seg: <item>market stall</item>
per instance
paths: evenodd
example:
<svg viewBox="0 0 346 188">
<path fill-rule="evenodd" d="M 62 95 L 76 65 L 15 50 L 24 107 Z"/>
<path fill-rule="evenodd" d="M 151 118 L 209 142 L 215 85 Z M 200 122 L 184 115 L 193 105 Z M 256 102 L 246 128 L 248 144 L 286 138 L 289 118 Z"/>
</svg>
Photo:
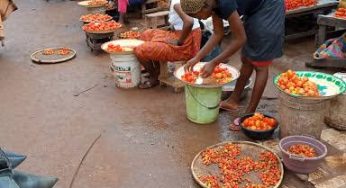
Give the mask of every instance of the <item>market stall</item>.
<svg viewBox="0 0 346 188">
<path fill-rule="evenodd" d="M 338 3 L 338 1 L 334 0 L 318 0 L 316 5 L 307 6 L 303 6 L 289 10 L 287 10 L 286 17 L 286 27 L 290 27 L 289 26 L 288 23 L 290 20 L 298 19 L 300 18 L 311 15 L 305 19 L 304 18 L 297 21 L 299 22 L 303 22 L 310 25 L 312 20 L 315 24 L 317 19 L 316 16 L 320 14 L 326 14 L 330 12 L 335 8 L 337 7 Z M 303 37 L 315 35 L 317 32 L 316 28 L 313 26 L 307 30 L 303 31 L 288 33 L 288 32 L 287 28 L 286 29 L 286 38 L 287 40 L 300 38 Z M 288 1 L 293 1 L 291 0 L 285 0 Z"/>
</svg>

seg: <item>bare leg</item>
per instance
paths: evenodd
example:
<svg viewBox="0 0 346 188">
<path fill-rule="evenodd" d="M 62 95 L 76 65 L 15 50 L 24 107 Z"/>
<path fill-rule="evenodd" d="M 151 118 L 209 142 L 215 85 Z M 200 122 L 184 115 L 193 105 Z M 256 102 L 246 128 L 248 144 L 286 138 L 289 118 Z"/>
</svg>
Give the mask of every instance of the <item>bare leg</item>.
<svg viewBox="0 0 346 188">
<path fill-rule="evenodd" d="M 236 84 L 235 89 L 231 96 L 226 100 L 221 102 L 221 104 L 220 104 L 222 108 L 231 110 L 235 110 L 239 107 L 240 99 L 242 93 L 254 69 L 254 67 L 250 62 L 250 61 L 245 58 L 242 58 L 242 66 L 240 72 L 240 76 L 237 81 Z"/>
<path fill-rule="evenodd" d="M 246 113 L 251 113 L 255 112 L 263 93 L 267 83 L 268 75 L 268 71 L 269 67 L 267 66 L 263 67 L 255 67 L 256 73 L 255 85 L 254 86 L 251 97 L 250 102 L 246 110 Z"/>
</svg>

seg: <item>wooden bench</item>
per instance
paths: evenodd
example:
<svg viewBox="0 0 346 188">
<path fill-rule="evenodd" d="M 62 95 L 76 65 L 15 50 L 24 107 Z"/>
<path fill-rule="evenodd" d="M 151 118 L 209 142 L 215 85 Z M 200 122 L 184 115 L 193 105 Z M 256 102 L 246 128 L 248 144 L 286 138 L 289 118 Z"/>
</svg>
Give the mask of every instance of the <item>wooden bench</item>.
<svg viewBox="0 0 346 188">
<path fill-rule="evenodd" d="M 175 77 L 173 74 L 168 71 L 168 62 L 160 62 L 160 73 L 159 77 L 160 85 L 162 86 L 166 85 L 170 86 L 174 88 L 174 92 L 176 92 L 176 93 L 181 91 L 185 84 L 176 78 Z M 185 63 L 182 61 L 178 61 L 176 62 L 172 62 L 175 66 L 175 71 Z"/>
<path fill-rule="evenodd" d="M 145 15 L 145 23 L 147 27 L 152 28 L 156 28 L 169 26 L 168 19 L 169 11 L 159 11 L 161 12 L 157 12 L 148 14 Z M 161 19 L 161 23 L 160 24 L 159 19 Z M 163 22 L 165 23 L 162 23 Z"/>
<path fill-rule="evenodd" d="M 169 9 L 162 7 L 160 7 L 159 3 L 163 0 L 146 0 L 142 5 L 142 11 L 141 11 L 142 13 L 143 19 L 145 14 L 148 14 L 160 11 L 167 10 Z"/>
</svg>

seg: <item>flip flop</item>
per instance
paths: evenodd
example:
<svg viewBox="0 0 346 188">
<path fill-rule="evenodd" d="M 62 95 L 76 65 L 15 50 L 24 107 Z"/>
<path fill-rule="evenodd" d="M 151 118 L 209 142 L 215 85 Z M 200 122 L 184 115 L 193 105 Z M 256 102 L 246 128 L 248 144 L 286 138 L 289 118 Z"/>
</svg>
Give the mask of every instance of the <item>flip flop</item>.
<svg viewBox="0 0 346 188">
<path fill-rule="evenodd" d="M 239 118 L 235 118 L 233 122 L 229 127 L 230 130 L 235 131 L 240 131 L 241 127 L 240 126 L 240 118 L 238 117 Z"/>
<path fill-rule="evenodd" d="M 222 111 L 226 111 L 234 113 L 234 112 L 238 112 L 241 108 L 245 108 L 245 106 L 243 106 L 239 105 L 237 109 L 231 109 L 223 107 L 222 106 L 221 104 L 224 102 L 220 102 L 219 109 Z"/>
<path fill-rule="evenodd" d="M 152 88 L 160 84 L 159 83 L 158 81 L 156 82 L 152 82 L 148 80 L 145 81 L 137 87 L 141 88 L 139 89 L 147 89 Z"/>
</svg>

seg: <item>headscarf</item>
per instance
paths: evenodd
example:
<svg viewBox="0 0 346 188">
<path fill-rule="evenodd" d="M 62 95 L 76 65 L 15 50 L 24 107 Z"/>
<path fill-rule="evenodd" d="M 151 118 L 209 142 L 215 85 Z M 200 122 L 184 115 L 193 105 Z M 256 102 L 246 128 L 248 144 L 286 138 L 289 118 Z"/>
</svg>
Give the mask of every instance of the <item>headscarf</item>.
<svg viewBox="0 0 346 188">
<path fill-rule="evenodd" d="M 206 0 L 181 0 L 180 3 L 182 9 L 185 13 L 189 14 L 193 14 L 198 12 L 203 8 L 205 1 Z"/>
</svg>

